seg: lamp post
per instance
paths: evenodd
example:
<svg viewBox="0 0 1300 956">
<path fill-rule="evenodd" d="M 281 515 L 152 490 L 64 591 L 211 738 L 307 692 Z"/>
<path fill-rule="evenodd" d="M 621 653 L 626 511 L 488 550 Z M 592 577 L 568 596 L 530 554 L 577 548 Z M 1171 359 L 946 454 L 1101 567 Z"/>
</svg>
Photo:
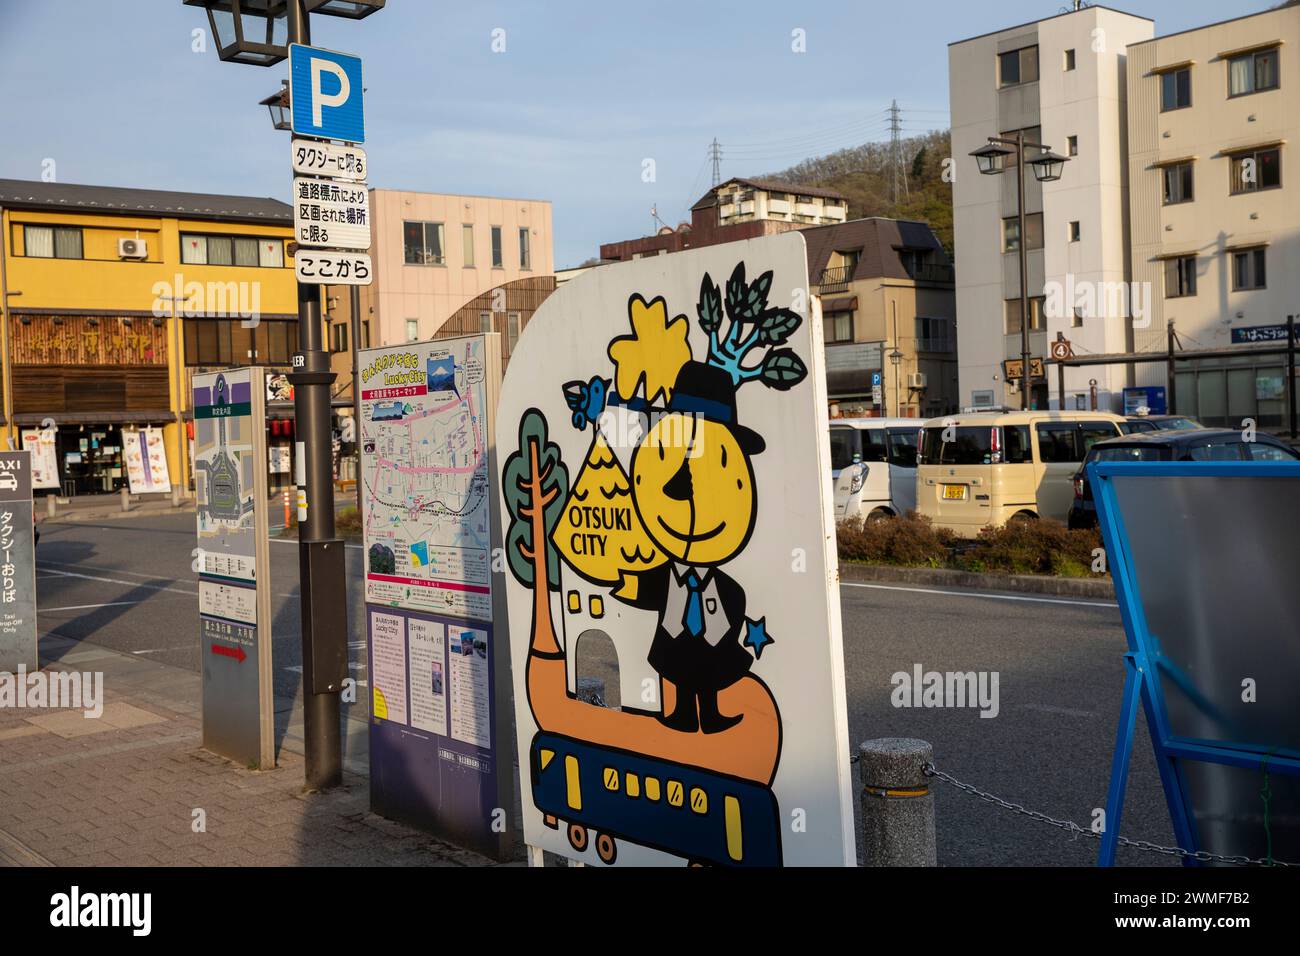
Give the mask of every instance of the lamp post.
<svg viewBox="0 0 1300 956">
<path fill-rule="evenodd" d="M 1054 153 L 1045 145 L 1027 141 L 1022 130 L 1018 130 L 1012 138 L 989 137 L 986 145 L 971 152 L 982 175 L 997 175 L 1005 170 L 1007 157 L 1014 154 L 1016 162 L 1017 185 L 1018 251 L 1020 299 L 1021 371 L 1020 385 L 1022 410 L 1029 410 L 1030 357 L 1028 292 L 1027 285 L 1027 242 L 1025 200 L 1025 165 L 1031 166 L 1039 183 L 1059 180 L 1067 158 Z M 1025 149 L 1040 151 L 1033 159 L 1025 160 Z"/>
<path fill-rule="evenodd" d="M 895 346 L 888 355 L 888 357 L 894 369 L 895 389 L 895 413 L 899 418 L 904 417 L 901 402 L 901 395 L 899 383 L 900 366 L 905 354 L 897 348 L 897 343 Z M 897 332 L 895 327 L 895 341 L 897 342 Z"/>
<path fill-rule="evenodd" d="M 323 338 L 320 285 L 298 283 L 299 344 L 290 378 L 294 385 L 296 433 L 305 471 L 306 517 L 299 522 L 299 539 L 304 718 L 305 778 L 310 790 L 337 786 L 342 782 L 341 687 L 316 679 L 317 663 L 326 668 L 325 660 L 346 662 L 346 585 L 341 544 L 335 537 L 330 420 L 330 386 L 335 378 Z M 290 44 L 310 44 L 310 12 L 359 20 L 384 7 L 384 0 L 182 0 L 185 5 L 205 8 L 221 60 L 269 67 L 287 58 Z M 284 90 L 264 100 L 276 129 L 289 129 L 283 109 L 288 106 Z M 344 612 L 342 621 L 325 620 L 315 609 L 314 596 L 329 595 Z"/>
</svg>

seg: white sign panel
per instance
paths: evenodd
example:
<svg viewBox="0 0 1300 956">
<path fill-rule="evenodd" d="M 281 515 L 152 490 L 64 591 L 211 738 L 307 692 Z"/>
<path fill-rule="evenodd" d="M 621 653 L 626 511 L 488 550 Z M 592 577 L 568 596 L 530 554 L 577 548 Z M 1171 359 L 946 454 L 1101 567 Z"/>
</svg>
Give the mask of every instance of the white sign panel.
<svg viewBox="0 0 1300 956">
<path fill-rule="evenodd" d="M 365 182 L 368 167 L 364 149 L 354 146 L 294 138 L 292 142 L 292 164 L 294 173 L 299 175 L 318 176 L 356 182 Z"/>
<path fill-rule="evenodd" d="M 138 430 L 124 429 L 122 433 L 124 455 L 127 469 L 129 486 L 132 494 L 163 493 L 170 491 L 171 485 L 162 430 L 154 427 Z"/>
<path fill-rule="evenodd" d="M 21 434 L 21 447 L 31 453 L 32 469 L 32 487 L 44 489 L 59 488 L 60 484 L 56 451 L 56 428 L 23 430 Z"/>
<path fill-rule="evenodd" d="M 296 278 L 300 283 L 313 284 L 370 285 L 373 280 L 372 261 L 367 253 L 353 253 L 328 250 L 299 249 L 294 257 Z"/>
<path fill-rule="evenodd" d="M 300 245 L 306 246 L 361 250 L 367 250 L 371 243 L 370 217 L 368 191 L 365 185 L 336 180 L 295 177 L 293 181 L 293 199 L 295 238 Z"/>
<path fill-rule="evenodd" d="M 525 835 L 528 844 L 596 865 L 853 865 L 856 856 L 829 457 L 827 403 L 819 309 L 797 311 L 808 278 L 804 237 L 793 232 L 606 266 L 563 285 L 544 302 L 515 345 L 498 408 L 497 434 L 508 613 Z M 617 653 L 617 677 L 599 706 L 577 697 L 575 661 L 593 653 Z"/>
</svg>

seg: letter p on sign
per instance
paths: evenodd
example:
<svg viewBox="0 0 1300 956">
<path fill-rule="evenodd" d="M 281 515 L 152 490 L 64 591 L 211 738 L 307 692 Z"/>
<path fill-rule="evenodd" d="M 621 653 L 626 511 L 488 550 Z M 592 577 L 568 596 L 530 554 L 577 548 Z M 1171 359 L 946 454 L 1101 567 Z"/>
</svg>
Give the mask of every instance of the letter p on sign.
<svg viewBox="0 0 1300 956">
<path fill-rule="evenodd" d="M 292 127 L 294 133 L 305 136 L 356 143 L 364 142 L 363 88 L 361 58 L 293 43 L 290 47 L 290 88 Z"/>
</svg>

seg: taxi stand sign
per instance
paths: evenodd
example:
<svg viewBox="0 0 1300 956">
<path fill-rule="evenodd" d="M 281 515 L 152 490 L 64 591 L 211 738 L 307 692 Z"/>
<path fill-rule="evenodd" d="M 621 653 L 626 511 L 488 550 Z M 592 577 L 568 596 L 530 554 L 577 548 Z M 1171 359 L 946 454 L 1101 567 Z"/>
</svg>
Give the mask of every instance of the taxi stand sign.
<svg viewBox="0 0 1300 956">
<path fill-rule="evenodd" d="M 291 160 L 294 173 L 299 175 L 323 177 L 351 182 L 362 182 L 366 180 L 368 166 L 365 150 L 359 147 L 307 139 L 295 138 L 291 141 Z"/>
<path fill-rule="evenodd" d="M 323 247 L 364 251 L 369 249 L 371 242 L 371 228 L 368 191 L 365 183 L 352 183 L 296 176 L 293 181 L 293 202 L 295 239 L 300 246 Z"/>
<path fill-rule="evenodd" d="M 1164 648 L 1182 635 L 1155 634 L 1150 627 L 1138 580 L 1138 564 L 1115 483 L 1134 480 L 1217 479 L 1216 492 L 1222 499 L 1226 480 L 1294 482 L 1300 478 L 1300 462 L 1181 462 L 1177 463 L 1093 462 L 1087 465 L 1088 479 L 1094 495 L 1107 558 L 1127 639 L 1126 672 L 1098 861 L 1099 866 L 1113 866 L 1120 837 L 1121 819 L 1134 740 L 1139 700 L 1143 706 L 1174 833 L 1179 846 L 1188 854 L 1201 854 L 1192 788 L 1187 782 L 1193 765 L 1212 765 L 1300 777 L 1300 751 L 1287 747 L 1232 739 L 1232 727 Z M 1228 728 L 1227 739 L 1175 733 L 1165 692 L 1166 681 L 1194 706 Z M 1229 642 L 1235 635 L 1217 634 L 1210 637 Z M 1205 859 L 1189 855 L 1184 862 L 1199 863 Z M 1141 518 L 1130 508 L 1129 518 Z"/>
</svg>

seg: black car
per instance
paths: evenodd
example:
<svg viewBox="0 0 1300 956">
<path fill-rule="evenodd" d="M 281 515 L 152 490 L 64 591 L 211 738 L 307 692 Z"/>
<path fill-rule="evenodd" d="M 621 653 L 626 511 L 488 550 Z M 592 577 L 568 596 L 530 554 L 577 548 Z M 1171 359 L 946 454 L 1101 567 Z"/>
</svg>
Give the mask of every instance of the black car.
<svg viewBox="0 0 1300 956">
<path fill-rule="evenodd" d="M 1121 426 L 1121 431 L 1126 434 L 1168 430 L 1191 430 L 1205 428 L 1199 422 L 1186 416 L 1178 415 L 1147 415 L 1145 416 L 1129 416 Z"/>
<path fill-rule="evenodd" d="M 1074 498 L 1068 517 L 1069 528 L 1095 528 L 1098 522 L 1095 505 L 1086 472 L 1087 463 L 1094 461 L 1268 461 L 1291 462 L 1300 460 L 1300 454 L 1290 446 L 1267 434 L 1256 434 L 1253 441 L 1247 441 L 1240 430 L 1199 428 L 1190 430 L 1153 430 L 1134 433 L 1098 442 L 1091 447 L 1084 462 L 1074 476 Z"/>
</svg>

